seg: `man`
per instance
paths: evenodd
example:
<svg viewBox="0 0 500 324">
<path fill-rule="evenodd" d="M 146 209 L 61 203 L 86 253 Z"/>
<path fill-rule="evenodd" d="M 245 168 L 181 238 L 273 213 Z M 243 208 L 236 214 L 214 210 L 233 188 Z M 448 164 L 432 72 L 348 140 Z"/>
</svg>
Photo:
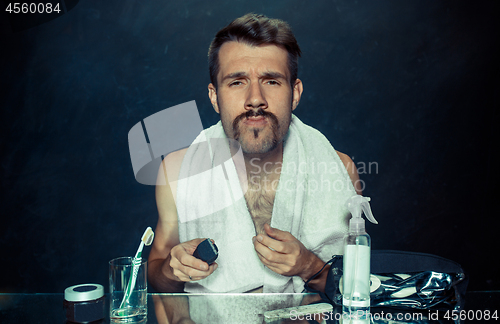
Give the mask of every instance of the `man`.
<svg viewBox="0 0 500 324">
<path fill-rule="evenodd" d="M 235 20 L 217 34 L 210 47 L 209 56 L 211 82 L 208 87 L 210 100 L 216 112 L 220 114 L 221 122 L 205 131 L 203 136 L 216 138 L 220 134 L 238 142 L 243 152 L 246 179 L 237 172 L 233 175 L 246 190 L 242 199 L 229 208 L 203 216 L 203 206 L 193 207 L 200 202 L 192 192 L 207 195 L 212 199 L 226 199 L 228 195 L 209 184 L 181 184 L 179 174 L 193 163 L 197 153 L 187 149 L 169 154 L 163 162 L 159 177 L 167 177 L 169 185 L 157 185 L 156 193 L 159 216 L 155 239 L 149 258 L 149 281 L 156 290 L 167 292 L 191 291 L 204 292 L 238 292 L 262 290 L 269 292 L 300 292 L 304 282 L 320 271 L 333 252 L 340 255 L 339 241 L 346 230 L 347 213 L 342 205 L 346 198 L 361 191 L 357 172 L 349 156 L 335 151 L 319 132 L 301 123 L 292 113 L 299 103 L 303 90 L 303 83 L 297 77 L 297 65 L 300 49 L 289 27 L 285 22 L 259 15 L 249 14 Z M 210 265 L 192 256 L 197 246 L 206 237 L 214 238 L 219 248 L 220 256 L 217 262 Z M 328 269 L 328 266 L 308 284 L 319 290 L 324 290 Z M 225 177 L 231 181 L 231 174 L 224 170 Z M 185 220 L 198 212 L 193 221 Z M 335 247 L 329 242 L 333 236 Z M 337 216 L 329 219 L 330 212 Z"/>
</svg>

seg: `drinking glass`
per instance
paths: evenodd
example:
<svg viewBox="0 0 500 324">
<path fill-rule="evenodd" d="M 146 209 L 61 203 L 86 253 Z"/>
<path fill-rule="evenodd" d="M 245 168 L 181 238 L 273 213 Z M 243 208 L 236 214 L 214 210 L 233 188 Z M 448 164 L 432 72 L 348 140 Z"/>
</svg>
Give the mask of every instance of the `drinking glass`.
<svg viewBox="0 0 500 324">
<path fill-rule="evenodd" d="M 132 279 L 134 270 L 133 257 L 121 257 L 109 261 L 110 304 L 110 319 L 112 323 L 135 323 L 146 322 L 147 318 L 147 260 L 143 259 L 137 266 L 138 270 L 133 289 L 130 294 L 126 294 L 128 286 L 135 281 Z"/>
</svg>

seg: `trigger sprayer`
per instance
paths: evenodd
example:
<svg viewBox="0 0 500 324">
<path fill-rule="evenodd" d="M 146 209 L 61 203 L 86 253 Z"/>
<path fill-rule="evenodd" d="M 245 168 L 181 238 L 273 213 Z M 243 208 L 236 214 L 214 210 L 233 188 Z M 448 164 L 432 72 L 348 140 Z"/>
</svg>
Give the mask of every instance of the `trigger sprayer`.
<svg viewBox="0 0 500 324">
<path fill-rule="evenodd" d="M 369 202 L 371 198 L 356 195 L 349 198 L 345 204 L 352 216 L 349 223 L 349 231 L 344 240 L 344 257 L 343 262 L 344 266 L 343 275 L 343 287 L 342 291 L 343 299 L 343 313 L 351 318 L 362 319 L 368 319 L 370 306 L 370 252 L 371 240 L 369 235 L 365 232 L 365 220 L 360 216 L 363 211 L 368 220 L 377 225 L 378 223 L 373 216 Z"/>
<path fill-rule="evenodd" d="M 365 220 L 361 216 L 361 211 L 363 211 L 369 221 L 375 224 L 378 224 L 373 215 L 370 206 L 369 201 L 372 200 L 368 197 L 364 197 L 359 195 L 355 195 L 350 198 L 346 201 L 346 206 L 351 213 L 352 217 L 349 223 L 349 233 L 360 233 L 365 232 Z"/>
</svg>

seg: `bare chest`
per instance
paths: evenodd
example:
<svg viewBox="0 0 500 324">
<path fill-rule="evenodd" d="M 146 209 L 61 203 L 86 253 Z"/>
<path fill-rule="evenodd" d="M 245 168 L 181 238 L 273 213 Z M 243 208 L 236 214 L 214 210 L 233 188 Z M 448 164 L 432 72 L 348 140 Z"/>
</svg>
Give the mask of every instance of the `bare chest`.
<svg viewBox="0 0 500 324">
<path fill-rule="evenodd" d="M 275 190 L 274 186 L 269 186 L 262 183 L 256 183 L 250 181 L 248 189 L 245 195 L 246 203 L 254 224 L 255 228 L 257 234 L 264 233 L 264 224 L 270 224 L 271 220 L 276 190 Z"/>
</svg>

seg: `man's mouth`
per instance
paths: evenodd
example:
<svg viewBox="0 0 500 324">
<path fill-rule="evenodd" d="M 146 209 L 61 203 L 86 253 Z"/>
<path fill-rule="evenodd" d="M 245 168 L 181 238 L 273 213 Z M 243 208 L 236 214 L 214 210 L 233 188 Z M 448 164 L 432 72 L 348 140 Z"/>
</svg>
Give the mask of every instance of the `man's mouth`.
<svg viewBox="0 0 500 324">
<path fill-rule="evenodd" d="M 278 121 L 275 115 L 262 109 L 258 109 L 257 111 L 253 110 L 250 110 L 236 117 L 233 123 L 234 138 L 238 139 L 240 135 L 240 131 L 239 123 L 243 124 L 247 127 L 254 128 L 254 132 L 270 123 L 270 126 L 275 134 L 279 126 Z"/>
<path fill-rule="evenodd" d="M 249 126 L 256 127 L 258 127 L 263 126 L 267 124 L 267 120 L 266 116 L 262 115 L 254 115 L 250 116 L 247 116 L 243 121 L 243 123 Z"/>
<path fill-rule="evenodd" d="M 258 115 L 256 116 L 247 116 L 246 119 L 248 121 L 256 121 L 265 120 L 266 118 L 266 117 L 262 115 Z"/>
</svg>

